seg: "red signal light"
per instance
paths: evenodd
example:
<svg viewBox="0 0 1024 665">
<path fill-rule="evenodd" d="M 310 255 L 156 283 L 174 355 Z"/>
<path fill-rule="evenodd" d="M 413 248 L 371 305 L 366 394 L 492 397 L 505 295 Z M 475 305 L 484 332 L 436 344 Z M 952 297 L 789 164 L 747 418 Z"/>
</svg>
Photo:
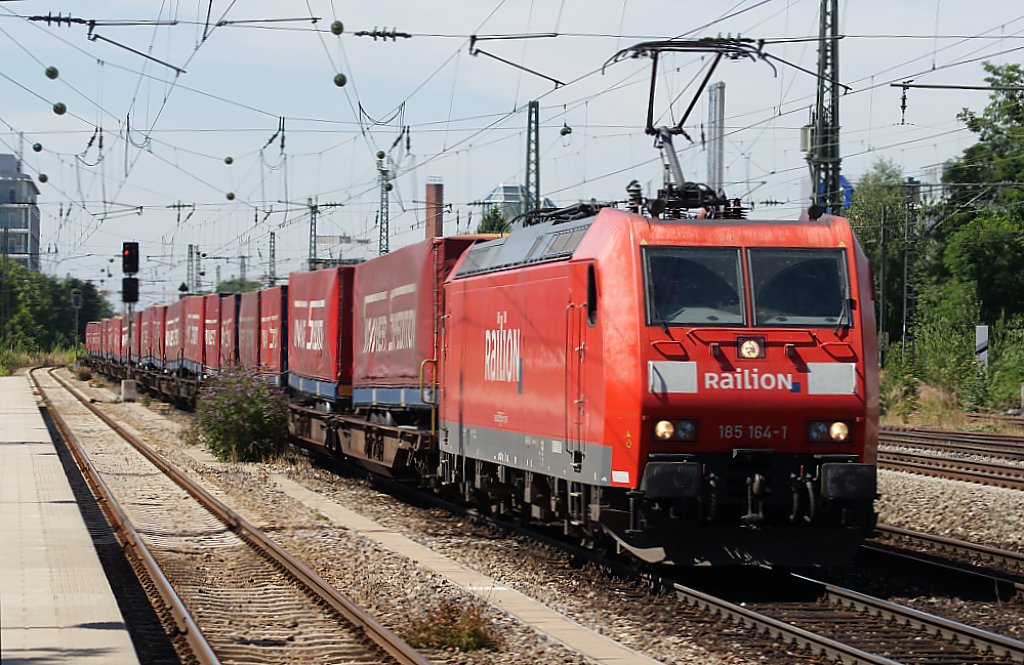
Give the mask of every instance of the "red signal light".
<svg viewBox="0 0 1024 665">
<path fill-rule="evenodd" d="M 139 246 L 138 242 L 123 242 L 122 268 L 124 273 L 129 274 L 136 274 L 139 270 Z"/>
</svg>

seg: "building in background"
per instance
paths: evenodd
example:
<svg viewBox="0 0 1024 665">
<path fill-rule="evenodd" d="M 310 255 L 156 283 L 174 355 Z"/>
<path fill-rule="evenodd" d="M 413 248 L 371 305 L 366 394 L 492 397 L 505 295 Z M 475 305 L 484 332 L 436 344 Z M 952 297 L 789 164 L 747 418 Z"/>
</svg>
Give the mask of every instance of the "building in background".
<svg viewBox="0 0 1024 665">
<path fill-rule="evenodd" d="M 21 172 L 19 160 L 14 155 L 0 154 L 0 254 L 6 255 L 31 270 L 40 271 L 40 213 L 37 204 L 37 198 L 40 192 L 30 176 Z"/>
<path fill-rule="evenodd" d="M 490 207 L 498 208 L 504 215 L 506 219 L 510 221 L 524 212 L 524 205 L 526 190 L 525 185 L 511 185 L 499 184 L 482 202 L 485 213 Z M 555 204 L 548 198 L 543 198 L 542 207 L 547 208 L 554 208 Z"/>
</svg>

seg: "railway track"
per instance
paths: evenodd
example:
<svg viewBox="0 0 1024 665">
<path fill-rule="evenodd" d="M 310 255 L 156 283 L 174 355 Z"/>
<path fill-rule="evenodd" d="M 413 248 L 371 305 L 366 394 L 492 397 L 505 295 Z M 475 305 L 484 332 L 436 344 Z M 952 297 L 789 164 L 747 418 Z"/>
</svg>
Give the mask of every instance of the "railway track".
<svg viewBox="0 0 1024 665">
<path fill-rule="evenodd" d="M 91 404 L 52 372 L 36 371 L 29 373 L 92 488 L 101 498 L 119 538 L 144 564 L 175 630 L 187 639 L 182 660 L 202 663 L 260 662 L 319 663 L 330 662 L 427 664 L 425 658 L 295 558 Z"/>
<path fill-rule="evenodd" d="M 799 575 L 763 570 L 743 570 L 763 577 L 735 584 L 725 592 L 701 588 L 699 583 L 686 584 L 673 579 L 674 572 L 664 573 L 623 564 L 588 549 L 574 546 L 557 536 L 549 536 L 532 529 L 466 511 L 463 507 L 429 496 L 426 501 L 504 532 L 532 540 L 569 553 L 576 561 L 588 561 L 606 570 L 615 577 L 634 581 L 670 593 L 694 612 L 692 622 L 724 621 L 743 628 L 744 639 L 760 642 L 762 649 L 778 648 L 779 643 L 787 645 L 787 652 L 800 651 L 802 660 L 861 665 L 894 665 L 898 663 L 928 665 L 961 665 L 965 663 L 1024 663 L 1024 642 Z M 770 600 L 751 600 L 743 595 L 753 590 L 758 597 L 766 586 L 780 591 L 769 593 Z M 410 494 L 409 488 L 378 481 L 379 485 L 406 497 Z M 737 634 L 724 626 L 716 628 L 712 625 L 708 629 Z"/>
<path fill-rule="evenodd" d="M 993 422 L 1020 428 L 1024 428 L 1024 416 L 1013 416 L 993 414 L 976 414 L 972 413 L 967 415 L 969 420 L 977 422 Z"/>
<path fill-rule="evenodd" d="M 795 594 L 802 589 L 807 597 L 784 601 L 744 603 L 743 608 L 771 618 L 795 629 L 816 635 L 818 646 L 808 645 L 823 655 L 842 663 L 869 663 L 940 664 L 1024 662 L 1024 643 L 1016 640 L 867 595 L 794 574 L 787 583 Z M 755 625 L 764 619 L 750 618 Z M 785 639 L 785 634 L 780 632 L 779 637 Z"/>
<path fill-rule="evenodd" d="M 881 524 L 876 527 L 876 536 L 872 542 L 865 543 L 864 548 L 892 552 L 891 547 L 899 547 L 901 556 L 918 558 L 918 554 L 928 558 L 920 559 L 925 564 L 936 564 L 935 557 L 941 557 L 944 561 L 939 565 L 962 572 L 984 574 L 988 580 L 1000 584 L 1008 584 L 1017 592 L 1024 591 L 1024 553 L 1009 551 L 969 542 L 889 525 Z M 981 573 L 977 568 L 985 568 Z"/>
<path fill-rule="evenodd" d="M 949 457 L 942 457 L 928 454 L 879 450 L 877 454 L 877 461 L 880 468 L 981 484 L 1018 490 L 1024 490 L 1024 465 L 1008 465 Z"/>
<path fill-rule="evenodd" d="M 1018 461 L 1024 460 L 1024 437 L 1004 435 L 928 430 L 898 430 L 884 429 L 880 434 L 880 444 L 920 448 L 957 454 L 978 456 L 980 455 L 1003 459 Z"/>
</svg>

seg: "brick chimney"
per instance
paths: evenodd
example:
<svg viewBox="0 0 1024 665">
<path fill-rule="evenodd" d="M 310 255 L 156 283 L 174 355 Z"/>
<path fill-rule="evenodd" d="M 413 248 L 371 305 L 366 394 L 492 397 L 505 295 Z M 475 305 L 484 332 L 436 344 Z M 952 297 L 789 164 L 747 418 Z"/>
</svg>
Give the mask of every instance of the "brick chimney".
<svg viewBox="0 0 1024 665">
<path fill-rule="evenodd" d="M 443 226 L 444 196 L 443 184 L 438 177 L 428 179 L 426 186 L 426 207 L 425 230 L 426 238 L 439 237 L 444 235 Z"/>
</svg>

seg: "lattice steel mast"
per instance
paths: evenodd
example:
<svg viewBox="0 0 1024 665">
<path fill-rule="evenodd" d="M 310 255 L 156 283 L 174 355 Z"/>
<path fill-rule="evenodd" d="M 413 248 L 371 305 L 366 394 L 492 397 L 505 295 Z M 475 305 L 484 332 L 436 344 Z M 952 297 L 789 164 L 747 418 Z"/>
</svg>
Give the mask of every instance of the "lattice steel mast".
<svg viewBox="0 0 1024 665">
<path fill-rule="evenodd" d="M 844 199 L 840 184 L 839 119 L 839 60 L 838 0 L 821 0 L 820 12 L 817 98 L 813 121 L 812 148 L 808 158 L 811 173 L 812 201 L 829 212 L 837 211 Z"/>
</svg>

